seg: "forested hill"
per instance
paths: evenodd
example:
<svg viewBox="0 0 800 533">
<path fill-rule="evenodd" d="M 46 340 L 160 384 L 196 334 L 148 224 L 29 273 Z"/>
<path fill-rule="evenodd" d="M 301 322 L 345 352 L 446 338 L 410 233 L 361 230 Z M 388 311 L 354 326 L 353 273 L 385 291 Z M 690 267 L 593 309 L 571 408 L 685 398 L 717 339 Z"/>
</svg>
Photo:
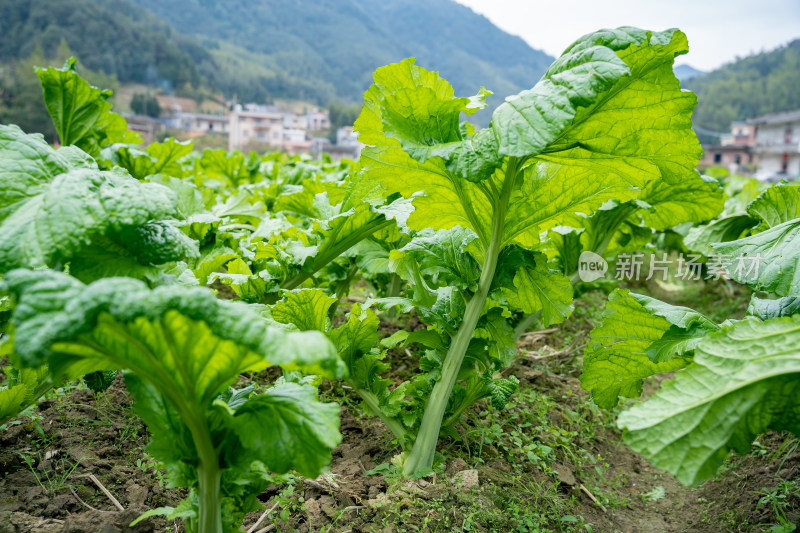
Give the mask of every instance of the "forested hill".
<svg viewBox="0 0 800 533">
<path fill-rule="evenodd" d="M 800 108 L 800 39 L 796 39 L 787 45 L 768 52 L 761 53 L 737 60 L 707 74 L 697 76 L 682 83 L 685 87 L 695 92 L 698 96 L 698 107 L 693 116 L 694 125 L 707 130 L 723 132 L 729 131 L 730 122 L 764 114 Z"/>
<path fill-rule="evenodd" d="M 547 55 L 532 49 L 519 38 L 504 33 L 482 16 L 451 0 L 298 0 L 290 2 L 274 0 L 230 0 L 223 2 L 208 0 L 134 0 L 182 33 L 207 40 L 216 39 L 224 43 L 214 53 L 224 67 L 230 63 L 224 60 L 245 56 L 237 53 L 237 47 L 250 53 L 249 59 L 265 68 L 263 79 L 273 92 L 298 90 L 313 98 L 324 99 L 335 97 L 358 100 L 371 82 L 371 72 L 379 66 L 411 56 L 417 57 L 419 64 L 438 71 L 454 84 L 457 94 L 471 94 L 484 85 L 502 97 L 533 86 L 553 59 Z"/>
<path fill-rule="evenodd" d="M 28 58 L 38 50 L 47 58 L 55 58 L 60 45 L 65 42 L 84 67 L 116 76 L 122 82 L 155 83 L 159 81 L 167 81 L 176 86 L 202 84 L 201 70 L 210 67 L 213 60 L 209 52 L 194 40 L 181 35 L 140 7 L 125 0 L 0 0 L 0 61 L 8 63 Z"/>
<path fill-rule="evenodd" d="M 209 87 L 246 101 L 265 101 L 281 96 L 325 103 L 333 99 L 357 102 L 370 83 L 372 71 L 379 66 L 415 55 L 420 65 L 439 72 L 454 84 L 457 94 L 473 94 L 483 85 L 496 93 L 495 105 L 505 96 L 533 86 L 553 59 L 494 26 L 484 17 L 451 0 L 298 0 L 290 2 L 271 0 L 43 0 L 0 0 L 0 62 L 27 57 L 39 46 L 46 56 L 53 55 L 63 39 L 85 67 L 114 74 L 122 81 L 170 84 L 177 88 L 188 85 Z"/>
</svg>

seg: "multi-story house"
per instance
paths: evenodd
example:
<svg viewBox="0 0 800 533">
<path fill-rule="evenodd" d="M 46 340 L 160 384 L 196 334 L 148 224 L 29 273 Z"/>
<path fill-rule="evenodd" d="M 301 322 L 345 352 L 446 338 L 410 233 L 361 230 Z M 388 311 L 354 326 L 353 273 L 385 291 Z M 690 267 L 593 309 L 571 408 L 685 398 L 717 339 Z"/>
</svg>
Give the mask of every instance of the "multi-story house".
<svg viewBox="0 0 800 533">
<path fill-rule="evenodd" d="M 280 112 L 272 108 L 256 106 L 249 106 L 245 110 L 238 105 L 230 115 L 229 134 L 229 149 L 233 150 L 241 148 L 249 144 L 263 144 L 279 150 L 283 145 L 284 135 L 283 117 Z"/>
<path fill-rule="evenodd" d="M 767 180 L 774 180 L 782 178 L 791 179 L 798 179 L 800 175 L 800 109 L 791 111 L 770 114 L 752 118 L 747 120 L 747 124 L 756 127 L 754 151 L 760 158 L 756 177 Z"/>
<path fill-rule="evenodd" d="M 194 136 L 212 134 L 227 134 L 229 130 L 229 116 L 221 114 L 193 113 L 186 112 L 178 112 L 169 116 L 165 119 L 165 123 L 172 127 L 178 128 L 188 132 Z"/>
<path fill-rule="evenodd" d="M 307 125 L 307 129 L 311 131 L 318 131 L 330 129 L 330 119 L 327 110 L 323 110 L 315 109 L 306 115 Z"/>
<path fill-rule="evenodd" d="M 720 136 L 720 145 L 703 145 L 704 154 L 700 162 L 701 167 L 716 166 L 723 166 L 735 173 L 744 173 L 752 170 L 753 166 L 758 162 L 758 157 L 753 148 L 756 142 L 756 126 L 743 122 L 732 122 L 731 127 L 731 133 Z"/>
</svg>

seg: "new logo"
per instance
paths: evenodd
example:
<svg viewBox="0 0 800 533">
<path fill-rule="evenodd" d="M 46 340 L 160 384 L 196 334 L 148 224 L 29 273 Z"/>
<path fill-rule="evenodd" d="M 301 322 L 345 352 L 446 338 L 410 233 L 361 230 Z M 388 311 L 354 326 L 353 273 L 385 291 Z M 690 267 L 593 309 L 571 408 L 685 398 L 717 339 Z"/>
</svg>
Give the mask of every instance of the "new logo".
<svg viewBox="0 0 800 533">
<path fill-rule="evenodd" d="M 578 270 L 579 278 L 584 282 L 591 282 L 601 278 L 604 276 L 608 269 L 608 263 L 602 256 L 590 251 L 585 251 L 580 254 Z"/>
</svg>

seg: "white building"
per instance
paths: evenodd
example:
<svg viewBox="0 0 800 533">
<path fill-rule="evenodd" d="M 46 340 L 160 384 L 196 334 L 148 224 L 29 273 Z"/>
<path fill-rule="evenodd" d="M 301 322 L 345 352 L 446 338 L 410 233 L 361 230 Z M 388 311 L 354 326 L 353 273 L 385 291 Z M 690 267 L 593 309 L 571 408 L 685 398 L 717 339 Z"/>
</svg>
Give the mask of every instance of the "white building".
<svg viewBox="0 0 800 533">
<path fill-rule="evenodd" d="M 284 127 L 283 134 L 283 140 L 286 142 L 297 143 L 306 141 L 306 129 L 290 128 L 292 129 Z"/>
<path fill-rule="evenodd" d="M 307 129 L 313 131 L 330 130 L 330 123 L 328 111 L 324 110 L 315 109 L 306 115 L 307 125 Z"/>
<path fill-rule="evenodd" d="M 284 128 L 281 114 L 268 108 L 251 110 L 243 110 L 238 107 L 230 114 L 229 135 L 229 150 L 235 150 L 251 143 L 256 143 L 268 145 L 274 148 L 282 148 L 284 137 Z"/>
<path fill-rule="evenodd" d="M 353 126 L 344 126 L 337 129 L 336 136 L 336 145 L 345 156 L 354 159 L 359 159 L 361 151 L 365 145 L 358 140 L 358 137 L 354 130 Z M 353 155 L 346 155 L 346 150 L 350 150 Z"/>
<path fill-rule="evenodd" d="M 204 135 L 212 133 L 227 134 L 229 129 L 229 117 L 226 115 L 182 112 L 178 112 L 167 118 L 166 121 L 170 126 L 184 130 L 193 134 L 200 134 Z"/>
<path fill-rule="evenodd" d="M 755 177 L 772 180 L 780 178 L 793 179 L 800 177 L 800 109 L 791 111 L 770 114 L 748 119 L 747 123 L 756 127 L 754 152 L 759 156 L 758 172 Z"/>
<path fill-rule="evenodd" d="M 299 115 L 295 113 L 291 112 L 282 112 L 282 118 L 284 127 L 288 129 L 301 130 L 306 131 L 308 123 L 306 115 Z"/>
</svg>

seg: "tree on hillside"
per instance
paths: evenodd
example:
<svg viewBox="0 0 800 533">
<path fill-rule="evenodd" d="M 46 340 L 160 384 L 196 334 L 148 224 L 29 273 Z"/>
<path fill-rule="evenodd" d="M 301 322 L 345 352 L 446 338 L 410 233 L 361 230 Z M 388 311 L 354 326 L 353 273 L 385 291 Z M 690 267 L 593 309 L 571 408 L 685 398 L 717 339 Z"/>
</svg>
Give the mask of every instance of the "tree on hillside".
<svg viewBox="0 0 800 533">
<path fill-rule="evenodd" d="M 329 118 L 331 126 L 329 136 L 330 142 L 336 142 L 336 130 L 343 126 L 353 125 L 361 110 L 360 106 L 353 104 L 348 104 L 336 101 L 333 101 L 328 104 Z"/>
<path fill-rule="evenodd" d="M 162 111 L 157 99 L 150 94 L 141 93 L 137 93 L 133 95 L 130 105 L 133 112 L 139 115 L 144 115 L 156 118 L 160 116 Z"/>
<path fill-rule="evenodd" d="M 716 131 L 728 131 L 731 122 L 769 113 L 791 110 L 800 108 L 800 93 L 797 89 L 800 85 L 800 38 L 785 46 L 738 60 L 714 71 L 688 80 L 684 85 L 697 94 L 699 104 L 693 116 L 693 122 L 699 127 Z"/>
</svg>

